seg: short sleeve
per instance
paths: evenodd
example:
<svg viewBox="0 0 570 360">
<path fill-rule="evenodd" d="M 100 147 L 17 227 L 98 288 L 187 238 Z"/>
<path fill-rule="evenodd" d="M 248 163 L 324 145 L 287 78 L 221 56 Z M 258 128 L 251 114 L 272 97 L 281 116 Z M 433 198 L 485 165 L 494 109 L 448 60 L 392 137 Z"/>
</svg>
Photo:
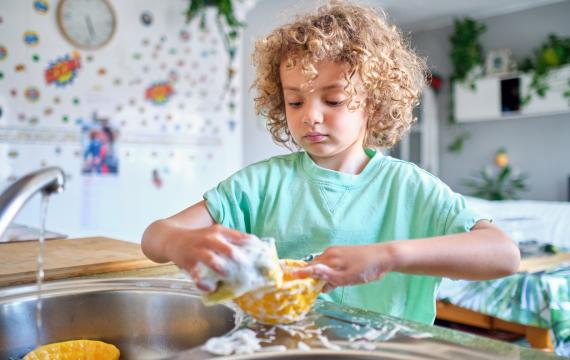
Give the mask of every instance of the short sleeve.
<svg viewBox="0 0 570 360">
<path fill-rule="evenodd" d="M 462 195 L 455 193 L 454 192 L 450 199 L 444 226 L 444 234 L 450 234 L 468 232 L 479 220 L 487 220 L 492 221 L 491 216 L 480 214 L 473 210 L 467 207 L 464 199 Z"/>
<path fill-rule="evenodd" d="M 221 182 L 215 187 L 206 192 L 203 197 L 206 202 L 207 208 L 215 222 L 224 226 L 244 232 L 250 232 L 249 225 L 250 203 L 247 195 L 247 191 L 244 191 L 244 185 L 242 180 L 238 174 L 234 174 L 233 176 Z"/>
</svg>

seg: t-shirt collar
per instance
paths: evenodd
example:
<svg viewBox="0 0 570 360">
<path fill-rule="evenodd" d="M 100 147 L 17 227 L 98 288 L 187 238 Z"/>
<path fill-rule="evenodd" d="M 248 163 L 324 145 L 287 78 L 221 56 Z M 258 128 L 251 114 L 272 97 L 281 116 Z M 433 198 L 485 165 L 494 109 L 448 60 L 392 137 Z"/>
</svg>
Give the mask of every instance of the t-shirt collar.
<svg viewBox="0 0 570 360">
<path fill-rule="evenodd" d="M 384 155 L 380 152 L 373 149 L 364 149 L 366 154 L 370 159 L 363 170 L 358 174 L 353 174 L 345 173 L 321 167 L 314 162 L 307 152 L 301 152 L 301 166 L 310 179 L 329 184 L 350 187 L 358 186 L 368 182 L 373 172 L 373 169 L 377 167 Z"/>
</svg>

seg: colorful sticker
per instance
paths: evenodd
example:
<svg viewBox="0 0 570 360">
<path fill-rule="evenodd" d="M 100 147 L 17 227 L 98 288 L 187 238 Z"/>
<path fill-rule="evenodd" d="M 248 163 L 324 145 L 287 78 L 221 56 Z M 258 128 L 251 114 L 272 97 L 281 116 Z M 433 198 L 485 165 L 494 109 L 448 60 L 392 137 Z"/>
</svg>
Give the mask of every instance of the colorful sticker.
<svg viewBox="0 0 570 360">
<path fill-rule="evenodd" d="M 49 9 L 49 5 L 47 1 L 48 0 L 36 0 L 35 2 L 34 0 L 33 6 L 36 11 L 41 14 L 46 14 Z"/>
<path fill-rule="evenodd" d="M 80 69 L 80 55 L 78 52 L 74 51 L 71 56 L 69 55 L 59 58 L 54 62 L 50 62 L 50 64 L 45 71 L 45 80 L 48 85 L 52 83 L 59 87 L 62 87 L 69 84 L 76 78 L 78 70 Z"/>
<path fill-rule="evenodd" d="M 39 90 L 35 87 L 31 86 L 25 89 L 24 95 L 27 100 L 31 102 L 36 102 L 39 100 L 40 94 Z"/>
<path fill-rule="evenodd" d="M 172 85 L 169 81 L 164 81 L 162 82 L 157 82 L 150 85 L 145 91 L 145 99 L 148 100 L 155 105 L 162 105 L 166 103 L 170 99 L 174 92 Z"/>
<path fill-rule="evenodd" d="M 34 62 L 38 62 L 40 60 L 40 56 L 38 54 L 34 54 L 32 55 L 32 59 Z"/>
<path fill-rule="evenodd" d="M 15 67 L 15 71 L 18 72 L 24 72 L 26 70 L 26 66 L 23 64 L 17 64 Z"/>
<path fill-rule="evenodd" d="M 0 46 L 0 61 L 5 60 L 7 58 L 8 52 L 6 47 L 1 45 Z"/>
<path fill-rule="evenodd" d="M 98 74 L 99 76 L 103 76 L 106 75 L 107 71 L 106 68 L 102 67 L 98 69 Z"/>
<path fill-rule="evenodd" d="M 141 15 L 141 20 L 142 24 L 146 26 L 150 26 L 151 25 L 153 21 L 153 17 L 151 12 L 147 11 L 144 11 Z"/>
<path fill-rule="evenodd" d="M 33 46 L 31 47 L 38 45 L 39 41 L 39 35 L 34 31 L 26 31 L 24 34 L 23 38 L 25 43 L 29 46 Z"/>
</svg>

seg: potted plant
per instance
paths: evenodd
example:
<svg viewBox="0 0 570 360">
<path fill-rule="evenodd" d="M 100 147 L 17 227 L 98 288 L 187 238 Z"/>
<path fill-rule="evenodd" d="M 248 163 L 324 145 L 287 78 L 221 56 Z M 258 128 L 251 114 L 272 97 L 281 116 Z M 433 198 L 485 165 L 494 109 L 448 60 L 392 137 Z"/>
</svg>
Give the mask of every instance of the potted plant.
<svg viewBox="0 0 570 360">
<path fill-rule="evenodd" d="M 506 150 L 502 148 L 498 150 L 495 156 L 495 164 L 499 170 L 494 171 L 488 168 L 480 171 L 477 178 L 464 181 L 464 185 L 471 189 L 470 195 L 489 200 L 498 200 L 519 199 L 519 192 L 527 190 L 526 180 L 527 176 L 524 174 L 516 174 L 509 164 L 509 160 Z"/>
<path fill-rule="evenodd" d="M 527 105 L 530 101 L 534 93 L 540 97 L 544 97 L 549 88 L 548 84 L 546 80 L 550 71 L 566 64 L 570 64 L 570 37 L 560 37 L 555 34 L 551 33 L 543 44 L 535 52 L 533 57 L 525 58 L 518 66 L 520 71 L 533 74 L 532 76 L 528 91 L 521 101 L 522 105 Z M 570 79 L 568 79 L 568 89 L 564 94 L 570 101 Z"/>
</svg>

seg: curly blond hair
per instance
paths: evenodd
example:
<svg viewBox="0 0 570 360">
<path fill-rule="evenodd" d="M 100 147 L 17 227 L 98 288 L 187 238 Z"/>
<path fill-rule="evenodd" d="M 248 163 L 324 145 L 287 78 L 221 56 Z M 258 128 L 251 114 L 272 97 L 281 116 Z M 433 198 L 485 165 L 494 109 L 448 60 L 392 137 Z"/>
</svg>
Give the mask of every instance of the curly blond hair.
<svg viewBox="0 0 570 360">
<path fill-rule="evenodd" d="M 256 113 L 267 118 L 267 127 L 276 142 L 287 146 L 291 143 L 295 144 L 287 127 L 285 112 L 285 104 L 279 70 L 281 62 L 286 61 L 289 68 L 299 62 L 302 71 L 310 81 L 318 76 L 315 66 L 317 62 L 326 60 L 348 64 L 348 69 L 344 76 L 348 83 L 346 88 L 349 110 L 359 107 L 353 101 L 358 92 L 352 80 L 357 74 L 364 89 L 366 112 L 368 118 L 364 147 L 391 147 L 399 140 L 415 120 L 412 112 L 417 103 L 428 74 L 425 60 L 416 55 L 398 29 L 388 21 L 385 13 L 347 1 L 330 1 L 313 12 L 297 18 L 294 22 L 279 27 L 265 38 L 256 42 L 253 59 L 256 70 L 256 79 L 253 84 L 258 93 L 255 101 Z"/>
</svg>

